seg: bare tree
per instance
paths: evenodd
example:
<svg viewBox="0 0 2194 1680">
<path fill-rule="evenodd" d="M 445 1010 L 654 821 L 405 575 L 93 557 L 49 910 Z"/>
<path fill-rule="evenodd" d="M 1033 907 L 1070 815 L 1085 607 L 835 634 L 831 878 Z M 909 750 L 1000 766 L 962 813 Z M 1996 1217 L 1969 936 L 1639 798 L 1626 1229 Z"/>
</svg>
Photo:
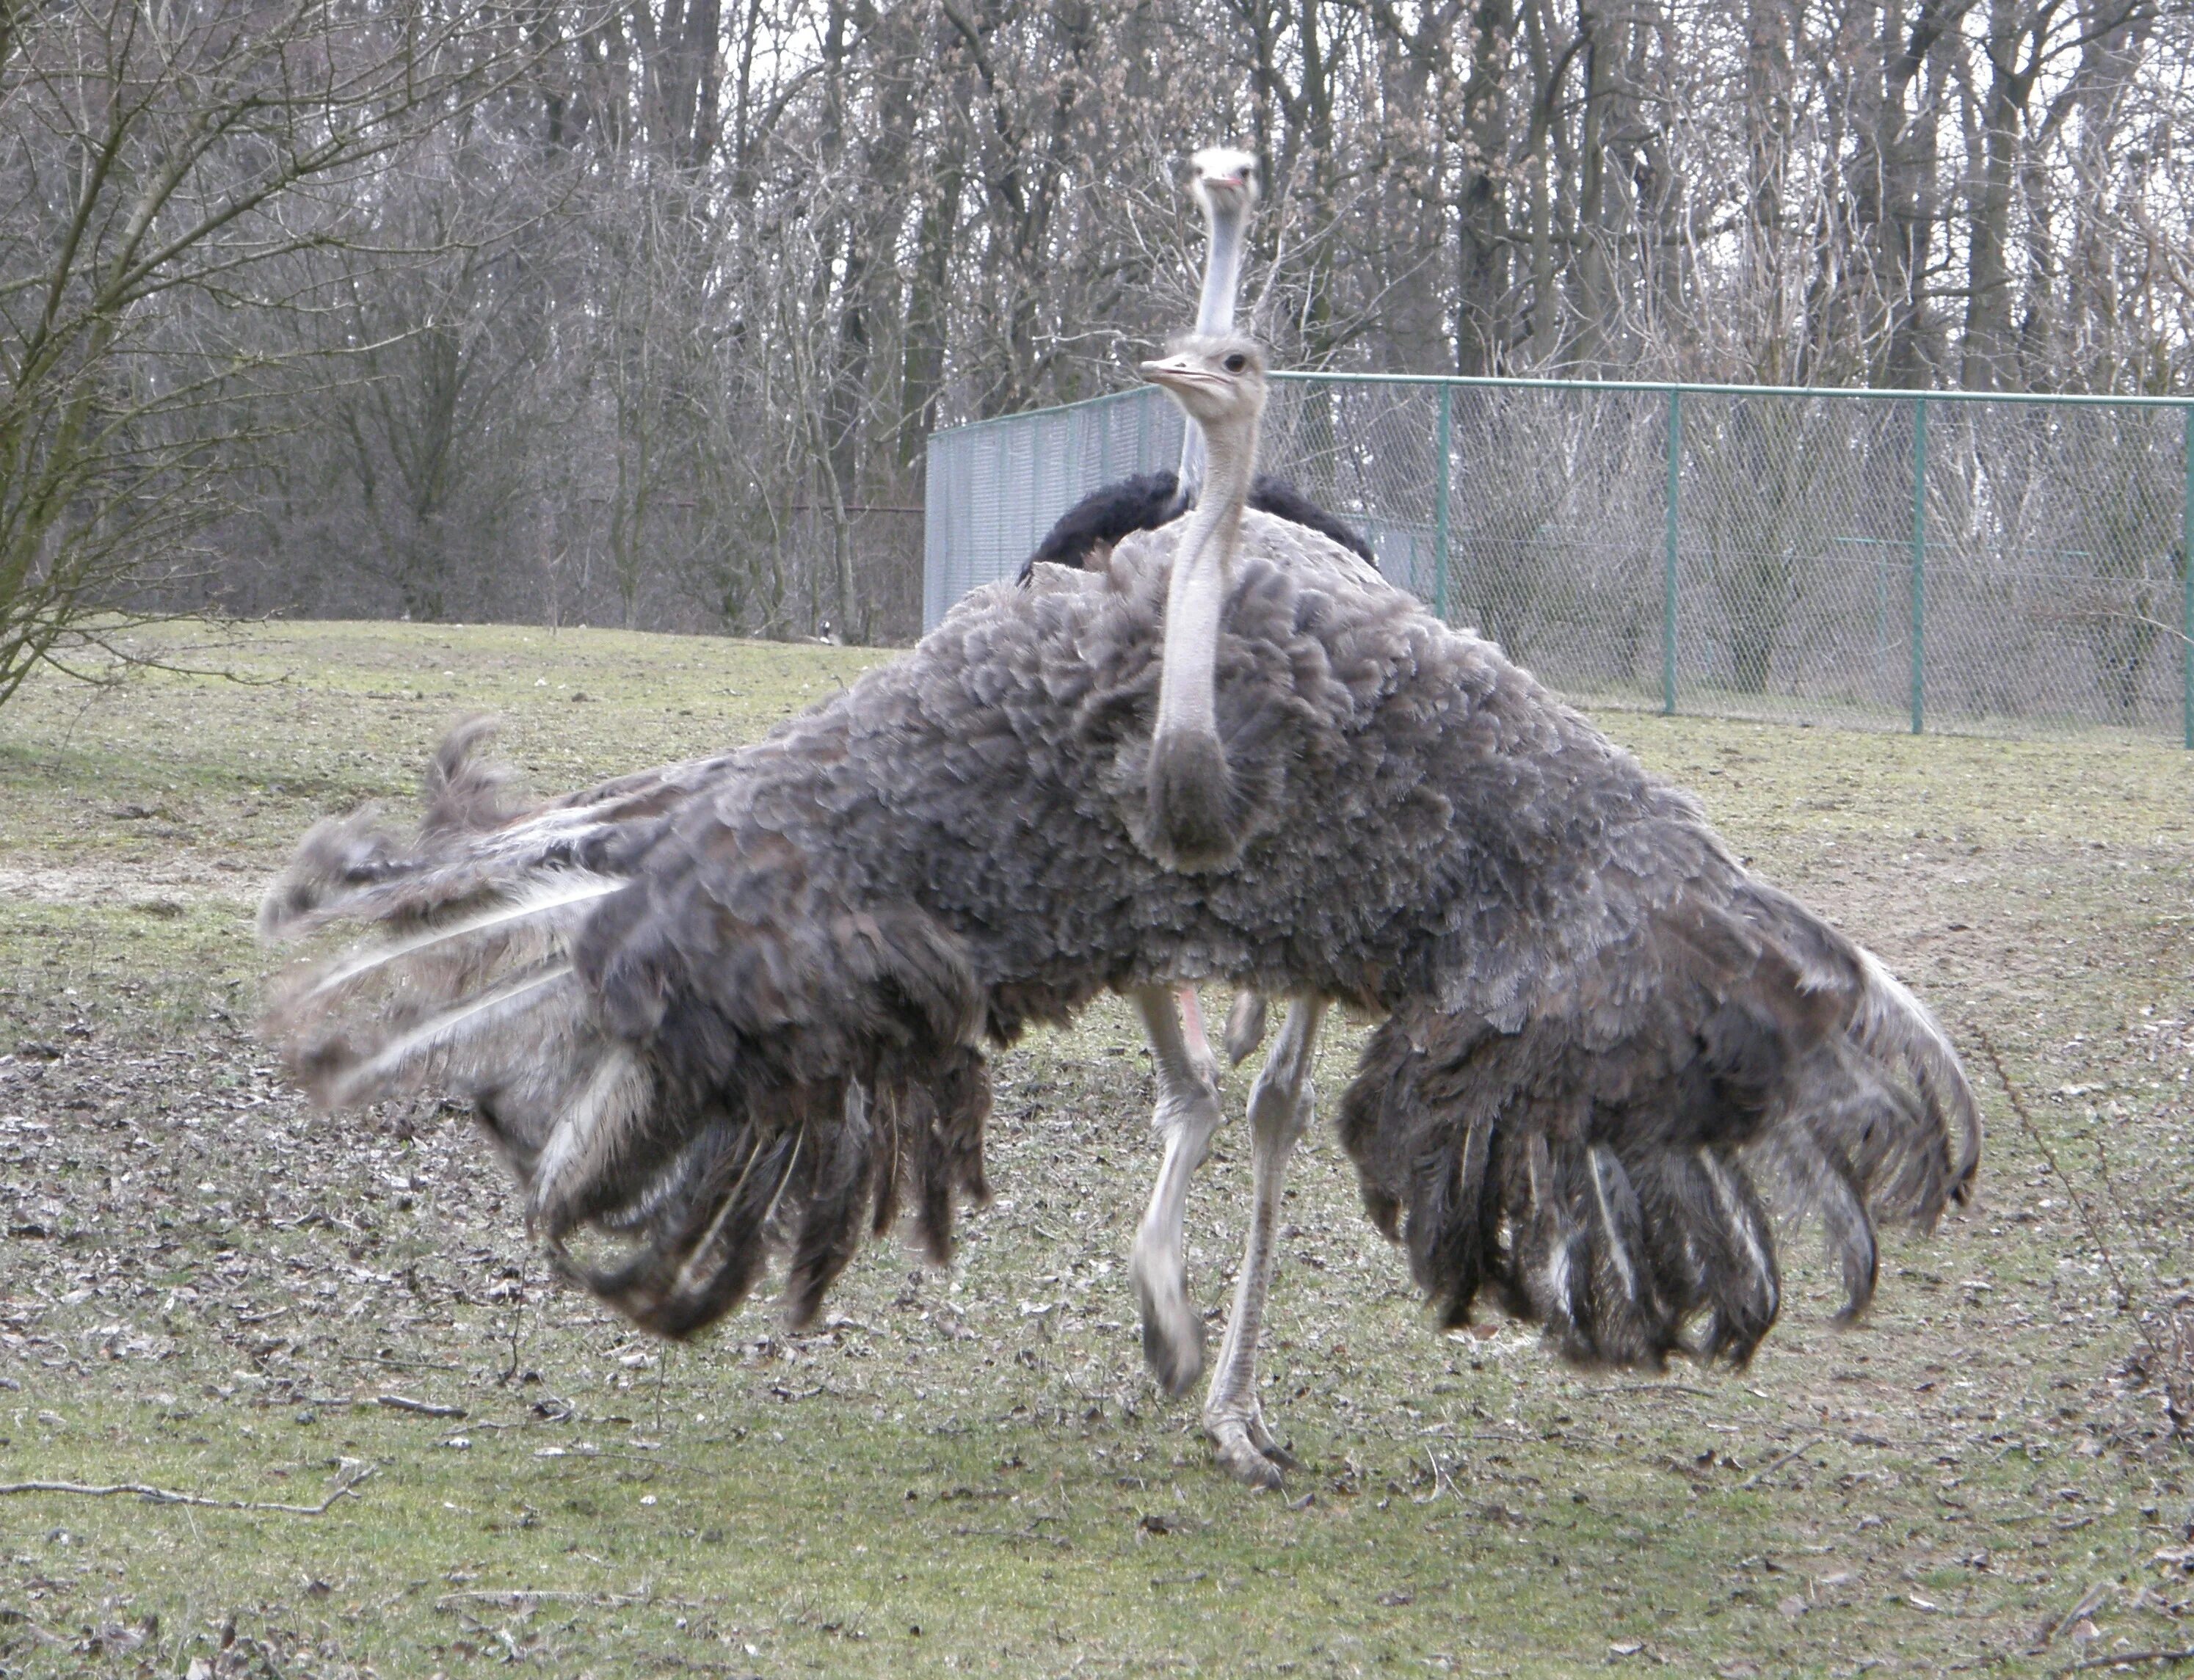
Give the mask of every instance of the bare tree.
<svg viewBox="0 0 2194 1680">
<path fill-rule="evenodd" d="M 2162 392 L 2185 388 L 2194 350 L 2194 17 L 2142 0 L 1174 0 L 1123 9 L 1079 0 L 634 0 L 592 14 L 566 0 L 373 14 L 101 0 L 91 9 L 8 11 L 0 62 L 0 697 L 92 612 L 209 604 L 334 612 L 508 615 L 772 635 L 914 634 L 924 436 L 934 427 L 1117 389 L 1126 357 L 1186 318 L 1195 265 L 1171 170 L 1198 143 L 1246 139 L 1265 155 L 1269 195 L 1248 281 L 1251 319 L 1284 363 L 1365 369 Z M 1467 486 L 1455 518 L 1513 533 L 1524 556 L 1561 498 L 1536 490 L 1543 461 L 1508 484 Z M 1747 518 L 1806 501 L 1775 455 L 1806 439 L 1714 438 L 1697 440 L 1767 472 Z M 1761 530 L 1789 577 L 1743 585 L 1755 605 L 1805 596 L 1810 545 Z M 1781 633 L 1769 613 L 1733 674 L 1764 681 Z"/>
<path fill-rule="evenodd" d="M 173 7 L 110 0 L 87 7 L 10 9 L 0 33 L 0 699 L 91 630 L 88 615 L 129 609 L 146 584 L 195 561 L 190 542 L 225 505 L 224 482 L 251 421 L 238 400 L 264 379 L 268 350 L 258 318 L 290 301 L 262 284 L 284 272 L 282 257 L 342 243 L 354 224 L 351 214 L 405 146 L 476 105 L 508 71 L 515 54 L 500 12 L 470 6 L 445 14 L 414 3 L 354 16 L 301 3 L 273 7 L 207 0 Z"/>
</svg>

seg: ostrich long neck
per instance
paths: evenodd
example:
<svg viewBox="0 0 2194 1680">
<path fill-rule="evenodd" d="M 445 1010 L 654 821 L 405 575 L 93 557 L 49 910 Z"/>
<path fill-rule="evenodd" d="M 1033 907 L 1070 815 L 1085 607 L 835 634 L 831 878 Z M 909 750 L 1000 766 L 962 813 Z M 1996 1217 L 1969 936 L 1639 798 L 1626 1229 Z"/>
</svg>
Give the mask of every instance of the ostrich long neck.
<svg viewBox="0 0 2194 1680">
<path fill-rule="evenodd" d="M 1243 196 L 1231 193 L 1211 204 L 1206 273 L 1199 301 L 1196 333 L 1204 336 L 1224 335 L 1232 333 L 1245 242 L 1247 206 Z"/>
<path fill-rule="evenodd" d="M 1166 616 L 1156 737 L 1215 733 L 1215 659 L 1226 581 L 1239 541 L 1241 522 L 1254 472 L 1258 429 L 1258 414 L 1254 410 L 1215 428 L 1205 439 L 1209 451 L 1209 483 L 1175 553 Z M 1188 427 L 1192 436 L 1203 436 L 1203 428 L 1192 419 Z"/>
<path fill-rule="evenodd" d="M 1243 197 L 1231 192 L 1215 199 L 1205 194 L 1209 238 L 1206 266 L 1195 330 L 1198 336 L 1224 335 L 1232 333 L 1244 246 L 1247 206 Z M 1207 444 L 1201 427 L 1192 420 L 1186 425 L 1178 473 L 1179 491 L 1189 502 L 1196 501 L 1207 477 Z"/>
</svg>

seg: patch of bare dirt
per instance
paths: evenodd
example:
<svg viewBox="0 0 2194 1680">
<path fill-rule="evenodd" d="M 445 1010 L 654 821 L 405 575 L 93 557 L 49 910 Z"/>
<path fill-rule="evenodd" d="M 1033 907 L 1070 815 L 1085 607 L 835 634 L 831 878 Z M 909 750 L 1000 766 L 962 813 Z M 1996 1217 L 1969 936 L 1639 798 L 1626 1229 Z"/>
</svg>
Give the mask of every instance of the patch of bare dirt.
<svg viewBox="0 0 2194 1680">
<path fill-rule="evenodd" d="M 155 904 L 163 898 L 191 897 L 215 900 L 245 908 L 256 905 L 266 886 L 266 872 L 238 863 L 202 859 L 186 853 L 175 853 L 150 863 L 103 862 L 62 866 L 0 865 L 0 897 L 57 904 Z"/>
</svg>

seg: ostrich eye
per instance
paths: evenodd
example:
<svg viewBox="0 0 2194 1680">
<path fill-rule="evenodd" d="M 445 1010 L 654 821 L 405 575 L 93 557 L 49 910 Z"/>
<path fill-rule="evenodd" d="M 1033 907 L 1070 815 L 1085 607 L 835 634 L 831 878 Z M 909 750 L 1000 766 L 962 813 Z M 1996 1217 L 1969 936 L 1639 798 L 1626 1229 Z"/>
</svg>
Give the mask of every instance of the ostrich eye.
<svg viewBox="0 0 2194 1680">
<path fill-rule="evenodd" d="M 1238 374 L 1245 370 L 1248 364 L 1246 355 L 1238 352 L 1228 355 L 1221 364 L 1227 372 Z"/>
</svg>

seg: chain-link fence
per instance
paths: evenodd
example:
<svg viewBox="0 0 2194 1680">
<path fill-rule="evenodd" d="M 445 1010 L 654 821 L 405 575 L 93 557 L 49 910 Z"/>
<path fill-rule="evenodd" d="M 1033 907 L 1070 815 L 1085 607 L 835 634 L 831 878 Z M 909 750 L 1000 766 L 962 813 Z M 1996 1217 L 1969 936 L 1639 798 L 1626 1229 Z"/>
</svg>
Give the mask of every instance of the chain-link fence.
<svg viewBox="0 0 2194 1680">
<path fill-rule="evenodd" d="M 1261 462 L 1364 530 L 1387 575 L 1453 622 L 1479 628 L 1558 690 L 1586 702 L 1889 726 L 2019 731 L 2098 725 L 2171 734 L 2194 747 L 2194 609 L 2185 559 L 2194 536 L 2194 400 L 2036 397 L 1281 374 L 1267 409 Z M 1100 483 L 1176 461 L 1181 420 L 1162 393 L 1144 389 L 940 433 L 929 442 L 924 628 L 971 588 L 1015 572 L 1058 514 Z"/>
</svg>

